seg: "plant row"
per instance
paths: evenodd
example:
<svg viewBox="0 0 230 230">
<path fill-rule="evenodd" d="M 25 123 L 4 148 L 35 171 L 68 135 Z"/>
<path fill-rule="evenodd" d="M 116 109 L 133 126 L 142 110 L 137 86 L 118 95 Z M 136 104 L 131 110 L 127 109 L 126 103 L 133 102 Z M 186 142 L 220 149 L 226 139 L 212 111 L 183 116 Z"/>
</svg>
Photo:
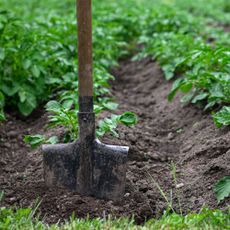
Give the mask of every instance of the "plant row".
<svg viewBox="0 0 230 230">
<path fill-rule="evenodd" d="M 229 33 L 225 33 L 223 27 L 229 23 L 229 1 L 221 0 L 218 4 L 213 0 L 208 2 L 209 9 L 202 11 L 208 3 L 204 0 L 200 1 L 196 0 L 186 5 L 183 1 L 175 0 L 173 5 L 169 0 L 162 4 L 160 0 L 154 3 L 144 0 L 140 1 L 131 0 L 120 3 L 113 1 L 102 1 L 93 3 L 94 20 L 93 24 L 94 66 L 95 110 L 97 114 L 107 109 L 116 109 L 117 105 L 112 100 L 109 90 L 109 81 L 113 78 L 109 73 L 110 67 L 116 65 L 119 58 L 132 54 L 139 43 L 144 44 L 144 49 L 135 57 L 151 56 L 159 62 L 168 80 L 174 79 L 173 87 L 169 95 L 169 100 L 172 100 L 177 92 L 181 91 L 186 94 L 181 100 L 186 103 L 190 102 L 198 105 L 211 112 L 220 111 L 214 115 L 214 121 L 218 126 L 230 124 L 229 112 L 230 92 L 229 58 L 230 54 L 229 43 L 230 39 Z M 1 8 L 6 9 L 11 8 L 12 12 L 3 9 L 0 14 L 0 119 L 4 119 L 4 107 L 18 109 L 25 117 L 30 114 L 40 105 L 50 100 L 58 100 L 60 109 L 59 118 L 51 120 L 58 125 L 67 122 L 61 119 L 61 110 L 75 117 L 78 110 L 77 95 L 78 82 L 77 77 L 76 22 L 74 1 L 70 0 L 63 3 L 53 0 L 48 3 L 44 1 L 39 2 L 32 0 L 29 4 L 23 0 L 19 7 L 15 2 L 3 1 Z M 29 7 L 31 11 L 25 10 Z"/>
</svg>

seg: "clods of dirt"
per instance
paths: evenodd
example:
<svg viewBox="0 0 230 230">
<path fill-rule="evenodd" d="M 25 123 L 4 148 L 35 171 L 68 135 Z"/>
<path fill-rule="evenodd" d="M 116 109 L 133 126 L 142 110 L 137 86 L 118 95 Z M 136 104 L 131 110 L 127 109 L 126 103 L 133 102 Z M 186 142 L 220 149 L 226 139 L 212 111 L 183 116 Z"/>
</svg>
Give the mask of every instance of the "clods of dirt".
<svg viewBox="0 0 230 230">
<path fill-rule="evenodd" d="M 159 216 L 169 206 L 156 186 L 160 186 L 169 200 L 173 200 L 173 208 L 177 210 L 182 209 L 185 214 L 188 210 L 197 211 L 205 204 L 212 208 L 222 208 L 229 204 L 229 198 L 218 205 L 212 190 L 214 183 L 223 176 L 230 175 L 230 127 L 219 129 L 214 126 L 210 115 L 191 105 L 181 105 L 179 95 L 171 104 L 166 99 L 172 83 L 164 80 L 163 74 L 158 65 L 148 59 L 137 62 L 122 62 L 120 68 L 113 71 L 117 79 L 112 84 L 112 92 L 120 106 L 118 112 L 131 111 L 136 112 L 139 118 L 138 124 L 134 127 L 118 127 L 120 135 L 118 139 L 107 136 L 103 138 L 103 142 L 110 144 L 126 145 L 130 146 L 129 161 L 127 167 L 127 177 L 125 197 L 121 203 L 100 200 L 90 197 L 83 197 L 74 192 L 63 189 L 54 189 L 48 188 L 44 185 L 42 158 L 40 149 L 32 150 L 25 146 L 23 142 L 23 136 L 28 133 L 33 134 L 41 133 L 61 135 L 64 129 L 48 130 L 44 128 L 47 121 L 47 114 L 25 121 L 19 120 L 8 114 L 8 121 L 0 124 L 0 190 L 4 191 L 5 195 L 1 205 L 6 206 L 27 207 L 33 205 L 38 198 L 41 202 L 39 211 L 46 221 L 50 223 L 69 218 L 73 212 L 78 217 L 103 217 L 109 215 L 118 217 L 123 216 L 134 216 L 138 224 L 154 216 Z M 177 185 L 173 180 L 172 164 L 176 172 Z"/>
</svg>

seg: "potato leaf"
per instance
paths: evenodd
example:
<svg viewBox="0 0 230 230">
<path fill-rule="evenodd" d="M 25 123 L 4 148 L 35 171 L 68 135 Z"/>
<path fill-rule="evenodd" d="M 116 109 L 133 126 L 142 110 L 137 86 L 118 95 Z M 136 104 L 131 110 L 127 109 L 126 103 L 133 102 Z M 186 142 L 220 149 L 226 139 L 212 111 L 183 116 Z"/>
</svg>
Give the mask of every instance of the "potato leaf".
<svg viewBox="0 0 230 230">
<path fill-rule="evenodd" d="M 4 121 L 6 119 L 3 111 L 0 110 L 0 121 Z"/>
<path fill-rule="evenodd" d="M 223 178 L 216 183 L 214 187 L 214 191 L 216 195 L 218 202 L 222 201 L 223 199 L 228 197 L 230 194 L 230 176 L 227 176 Z"/>
<path fill-rule="evenodd" d="M 41 144 L 45 142 L 45 136 L 41 135 L 26 135 L 23 140 L 24 140 L 25 143 L 30 145 L 32 148 L 36 148 L 37 147 Z"/>
<path fill-rule="evenodd" d="M 5 50 L 2 48 L 0 48 L 0 60 L 4 60 L 5 56 Z"/>
<path fill-rule="evenodd" d="M 224 106 L 220 111 L 213 115 L 213 119 L 217 127 L 222 127 L 224 125 L 230 125 L 230 106 Z"/>
<path fill-rule="evenodd" d="M 61 110 L 61 104 L 59 102 L 52 100 L 53 101 L 49 101 L 46 106 L 46 110 L 50 112 L 60 112 Z"/>
<path fill-rule="evenodd" d="M 199 94 L 193 98 L 192 103 L 194 103 L 194 104 L 207 98 L 208 97 L 208 93 L 202 93 L 200 94 Z"/>
<path fill-rule="evenodd" d="M 53 136 L 51 137 L 47 140 L 46 141 L 45 143 L 48 144 L 57 144 L 58 142 L 59 141 L 57 136 Z"/>
<path fill-rule="evenodd" d="M 27 97 L 25 101 L 21 102 L 18 103 L 18 107 L 21 113 L 25 116 L 27 116 L 31 114 L 33 110 L 37 107 L 37 103 L 36 98 L 33 94 L 27 94 Z"/>
<path fill-rule="evenodd" d="M 136 114 L 132 112 L 127 112 L 123 113 L 122 115 L 120 115 L 118 119 L 119 119 L 119 122 L 127 126 L 129 126 L 137 124 L 138 120 Z"/>
<path fill-rule="evenodd" d="M 184 79 L 180 79 L 180 78 L 178 79 L 174 82 L 171 90 L 168 96 L 168 100 L 171 101 L 172 101 L 180 87 L 184 84 Z"/>
<path fill-rule="evenodd" d="M 5 103 L 5 95 L 4 97 L 3 92 L 2 94 L 0 90 L 0 109 L 2 109 L 4 107 Z"/>
</svg>

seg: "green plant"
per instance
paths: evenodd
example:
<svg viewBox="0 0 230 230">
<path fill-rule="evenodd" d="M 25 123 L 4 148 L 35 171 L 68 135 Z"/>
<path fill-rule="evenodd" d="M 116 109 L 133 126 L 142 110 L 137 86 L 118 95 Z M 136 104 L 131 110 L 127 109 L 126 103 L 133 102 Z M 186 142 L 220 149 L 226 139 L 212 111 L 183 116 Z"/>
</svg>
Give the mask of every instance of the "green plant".
<svg viewBox="0 0 230 230">
<path fill-rule="evenodd" d="M 176 170 L 176 165 L 177 164 L 173 163 L 171 165 L 171 172 L 173 179 L 175 190 L 176 197 L 178 204 L 181 216 L 183 212 L 181 204 L 181 195 L 177 187 L 178 185 L 178 183 L 176 171 L 177 169 Z"/>
<path fill-rule="evenodd" d="M 165 74 L 166 79 L 169 80 L 176 78 L 168 97 L 171 102 L 179 90 L 186 95 L 180 100 L 185 103 L 189 103 L 198 104 L 206 110 L 216 108 L 230 103 L 230 94 L 229 87 L 230 83 L 229 72 L 229 34 L 224 32 L 223 30 L 206 24 L 211 24 L 209 16 L 215 17 L 210 12 L 218 12 L 218 15 L 226 15 L 224 10 L 225 6 L 225 2 L 221 2 L 220 6 L 216 6 L 216 4 L 213 0 L 209 5 L 209 11 L 202 14 L 199 7 L 205 5 L 205 1 L 199 1 L 199 4 L 193 3 L 184 5 L 183 1 L 176 0 L 174 4 L 162 5 L 158 2 L 159 6 L 149 10 L 149 13 L 146 13 L 144 28 L 139 40 L 140 43 L 145 45 L 144 49 L 134 59 L 139 59 L 150 55 L 159 62 Z M 212 19 L 213 26 L 221 18 Z M 199 9 L 199 15 L 194 15 L 197 9 Z M 191 6 L 194 11 L 189 11 Z M 206 42 L 211 39 L 213 42 Z"/>
<path fill-rule="evenodd" d="M 110 97 L 108 81 L 113 77 L 108 73 L 111 66 L 116 66 L 119 58 L 126 57 L 134 52 L 138 43 L 144 44 L 144 49 L 136 56 L 140 57 L 151 56 L 159 62 L 167 79 L 172 79 L 176 76 L 184 80 L 177 87 L 173 89 L 169 96 L 171 100 L 179 90 L 186 93 L 181 102 L 189 102 L 201 105 L 206 109 L 216 108 L 225 104 L 229 104 L 229 47 L 230 36 L 222 29 L 216 27 L 220 24 L 227 24 L 230 20 L 228 12 L 229 6 L 225 0 L 216 1 L 210 0 L 207 7 L 207 0 L 197 0 L 185 4 L 183 0 L 167 1 L 162 2 L 157 0 L 153 2 L 145 0 L 140 1 L 130 0 L 125 2 L 109 1 L 94 2 L 93 7 L 94 76 L 96 101 L 106 95 Z M 78 85 L 77 76 L 77 51 L 75 46 L 76 40 L 76 25 L 74 1 L 70 0 L 64 3 L 52 0 L 48 4 L 43 0 L 38 2 L 34 0 L 28 1 L 22 0 L 20 7 L 16 7 L 16 0 L 8 1 L 4 0 L 0 3 L 2 9 L 8 9 L 0 11 L 0 92 L 4 95 L 5 101 L 0 96 L 0 120 L 4 119 L 3 107 L 14 107 L 27 117 L 38 106 L 56 96 L 58 101 L 76 105 L 76 89 Z M 98 113 L 101 107 L 98 102 Z M 36 13 L 36 20 L 33 19 Z"/>
<path fill-rule="evenodd" d="M 67 103 L 64 103 L 62 104 L 56 101 L 49 101 L 46 106 L 46 110 L 50 113 L 49 118 L 49 122 L 48 127 L 51 128 L 60 126 L 64 126 L 67 129 L 66 138 L 68 138 L 67 142 L 70 141 L 72 141 L 76 139 L 78 135 L 78 119 L 77 114 L 78 110 L 76 109 L 71 109 L 72 103 L 71 104 Z"/>
<path fill-rule="evenodd" d="M 217 127 L 222 127 L 224 125 L 230 125 L 230 107 L 228 106 L 224 106 L 221 110 L 213 115 L 213 119 Z"/>
<path fill-rule="evenodd" d="M 224 177 L 217 182 L 214 187 L 214 191 L 217 198 L 218 202 L 222 201 L 223 199 L 228 197 L 230 194 L 230 176 L 225 176 L 227 177 Z"/>
<path fill-rule="evenodd" d="M 4 196 L 4 192 L 2 191 L 0 191 L 0 202 L 1 202 Z"/>
<path fill-rule="evenodd" d="M 23 208 L 16 209 L 16 210 L 4 207 L 0 207 L 0 229 L 42 229 L 45 225 L 40 221 L 39 220 L 39 216 L 35 215 L 39 206 L 41 206 L 40 205 L 39 201 L 36 206 L 32 209 L 28 208 L 21 209 Z"/>
<path fill-rule="evenodd" d="M 49 119 L 48 128 L 61 127 L 65 127 L 65 132 L 64 139 L 60 142 L 70 142 L 76 140 L 78 136 L 78 104 L 76 103 L 73 109 L 74 103 L 72 100 L 68 99 L 69 100 L 63 100 L 63 104 L 53 100 L 47 103 L 46 108 L 47 112 L 49 112 Z M 122 124 L 127 126 L 131 126 L 136 124 L 138 120 L 136 114 L 129 112 L 125 112 L 120 115 L 112 115 L 111 118 L 105 118 L 104 120 L 100 120 L 96 133 L 97 136 L 100 137 L 107 133 L 111 132 L 114 136 L 118 136 L 118 134 L 115 130 L 118 124 Z M 39 135 L 28 135 L 24 137 L 24 142 L 30 145 L 33 149 L 44 143 L 51 144 L 55 144 L 60 140 L 55 136 L 48 138 L 46 136 L 37 134 Z M 105 110 L 113 110 L 117 108 L 118 104 L 111 101 L 107 97 L 99 99 L 98 104 L 96 104 L 94 109 L 96 114 L 97 115 Z"/>
<path fill-rule="evenodd" d="M 229 211 L 211 210 L 207 208 L 203 208 L 199 213 L 190 213 L 184 216 L 175 213 L 171 213 L 165 212 L 160 219 L 151 219 L 142 225 L 136 225 L 133 219 L 123 218 L 119 218 L 115 219 L 110 216 L 108 218 L 82 219 L 77 219 L 73 214 L 71 218 L 67 221 L 60 223 L 49 225 L 40 220 L 35 214 L 34 210 L 28 209 L 19 209 L 15 210 L 3 207 L 0 207 L 0 229 L 10 229 L 25 230 L 29 229 L 50 230 L 66 230 L 79 229 L 88 230 L 86 229 L 105 230 L 109 229 L 114 230 L 126 229 L 135 230 L 142 230 L 151 229 L 149 230 L 160 229 L 180 230 L 189 229 L 204 230 L 217 229 L 229 229 L 229 223 L 230 225 L 229 216 L 230 215 Z"/>
<path fill-rule="evenodd" d="M 5 103 L 5 98 L 2 92 L 0 90 L 0 121 L 1 121 L 5 120 L 5 116 L 3 110 Z"/>
<path fill-rule="evenodd" d="M 166 193 L 163 190 L 157 181 L 147 172 L 146 171 L 147 176 L 151 179 L 151 183 L 152 181 L 155 187 L 156 185 L 156 187 L 159 191 L 161 195 L 164 199 L 168 206 L 167 212 L 168 211 L 173 211 L 175 214 L 175 210 L 174 210 L 172 197 L 168 198 Z M 172 190 L 170 193 L 172 194 Z"/>
<path fill-rule="evenodd" d="M 53 136 L 49 138 L 47 138 L 43 135 L 26 135 L 23 140 L 24 140 L 25 143 L 30 145 L 33 148 L 35 148 L 42 144 L 54 144 L 58 143 L 58 137 L 54 136 Z"/>
<path fill-rule="evenodd" d="M 117 128 L 118 124 L 122 124 L 126 126 L 131 126 L 137 124 L 138 120 L 136 114 L 135 114 L 131 112 L 124 112 L 123 114 L 119 115 L 112 115 L 111 118 L 105 118 L 104 120 L 100 120 L 99 123 L 98 128 L 96 132 L 97 136 L 100 137 L 106 134 L 107 133 L 111 133 L 113 136 L 118 137 L 118 134 L 115 129 Z"/>
<path fill-rule="evenodd" d="M 20 111 L 23 115 L 28 115 L 37 107 L 38 103 L 37 97 L 45 99 L 47 94 L 44 89 L 45 83 L 45 74 L 44 58 L 45 54 L 37 51 L 37 47 L 42 46 L 42 36 L 40 35 L 29 25 L 23 26 L 18 19 L 6 11 L 2 11 L 0 13 L 1 19 L 3 16 L 2 25 L 2 29 L 0 33 L 1 58 L 0 59 L 0 91 L 8 98 L 13 98 L 13 100 L 7 100 L 7 104 L 11 106 L 17 106 Z"/>
<path fill-rule="evenodd" d="M 47 105 L 47 111 L 53 114 L 49 116 L 50 122 L 49 120 L 48 128 L 51 128 L 61 126 L 65 127 L 67 130 L 63 139 L 62 142 L 70 142 L 76 140 L 78 136 L 78 125 L 77 112 L 76 110 L 72 110 L 68 107 L 65 107 L 56 101 L 50 101 Z M 101 137 L 107 133 L 111 133 L 114 136 L 118 137 L 118 133 L 116 131 L 118 124 L 122 124 L 126 126 L 131 126 L 136 124 L 138 120 L 136 114 L 129 112 L 125 112 L 120 115 L 112 115 L 111 118 L 106 118 L 99 121 L 98 127 L 96 131 L 96 136 Z M 35 148 L 42 144 L 55 144 L 59 142 L 58 137 L 54 136 L 49 138 L 44 135 L 38 135 L 26 135 L 24 138 L 24 142 L 29 145 L 33 148 Z M 110 108 L 114 106 L 112 103 Z"/>
<path fill-rule="evenodd" d="M 158 189 L 161 195 L 164 199 L 166 202 L 168 206 L 167 210 L 170 212 L 171 211 L 173 211 L 175 214 L 176 212 L 174 205 L 175 206 L 173 202 L 174 200 L 173 193 L 175 194 L 175 198 L 176 198 L 179 209 L 180 214 L 182 215 L 183 212 L 181 204 L 181 195 L 179 191 L 177 185 L 178 187 L 178 182 L 176 172 L 176 167 L 175 163 L 172 162 L 171 165 L 171 173 L 173 180 L 174 190 L 172 188 L 170 191 L 170 197 L 168 198 L 166 193 L 161 187 L 157 181 L 147 172 L 146 173 L 148 177 L 149 177 L 151 182 L 153 182 L 154 186 Z M 175 190 L 175 192 L 173 191 Z"/>
</svg>

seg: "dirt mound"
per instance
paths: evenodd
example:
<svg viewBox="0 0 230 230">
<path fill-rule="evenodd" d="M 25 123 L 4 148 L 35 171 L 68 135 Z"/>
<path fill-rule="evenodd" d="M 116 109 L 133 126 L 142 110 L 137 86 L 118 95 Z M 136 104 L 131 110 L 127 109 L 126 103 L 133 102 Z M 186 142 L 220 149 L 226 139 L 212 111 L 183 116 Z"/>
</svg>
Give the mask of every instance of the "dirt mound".
<svg viewBox="0 0 230 230">
<path fill-rule="evenodd" d="M 127 173 L 127 181 L 125 198 L 122 203 L 117 203 L 79 196 L 78 194 L 64 190 L 49 189 L 44 185 L 42 159 L 40 149 L 32 151 L 23 144 L 22 137 L 28 133 L 46 133 L 51 134 L 56 132 L 61 135 L 63 129 L 45 131 L 44 126 L 47 120 L 47 115 L 25 121 L 18 120 L 10 115 L 8 121 L 0 125 L 0 189 L 6 193 L 1 205 L 8 206 L 26 207 L 32 205 L 36 199 L 41 199 L 40 212 L 47 222 L 55 222 L 60 219 L 68 218 L 74 212 L 77 217 L 103 217 L 110 214 L 114 216 L 130 216 L 134 215 L 137 222 L 141 222 L 154 216 L 159 216 L 168 205 L 154 183 L 156 181 L 168 197 L 173 200 L 173 207 L 178 211 L 180 207 L 178 197 L 180 201 L 183 212 L 190 210 L 198 210 L 205 204 L 212 208 L 223 207 L 229 204 L 229 199 L 218 206 L 212 190 L 213 185 L 220 177 L 230 174 L 230 128 L 217 129 L 214 125 L 210 116 L 192 105 L 183 106 L 178 96 L 171 104 L 167 100 L 167 95 L 171 86 L 170 82 L 165 81 L 162 73 L 158 65 L 148 59 L 138 62 L 122 62 L 120 68 L 113 71 L 116 78 L 112 90 L 114 96 L 120 105 L 119 112 L 128 111 L 135 111 L 139 117 L 139 123 L 133 128 L 119 127 L 120 138 L 116 139 L 109 136 L 103 138 L 104 142 L 114 144 L 124 144 L 131 147 Z M 177 184 L 176 189 L 171 170 L 172 162 L 176 165 Z"/>
</svg>

